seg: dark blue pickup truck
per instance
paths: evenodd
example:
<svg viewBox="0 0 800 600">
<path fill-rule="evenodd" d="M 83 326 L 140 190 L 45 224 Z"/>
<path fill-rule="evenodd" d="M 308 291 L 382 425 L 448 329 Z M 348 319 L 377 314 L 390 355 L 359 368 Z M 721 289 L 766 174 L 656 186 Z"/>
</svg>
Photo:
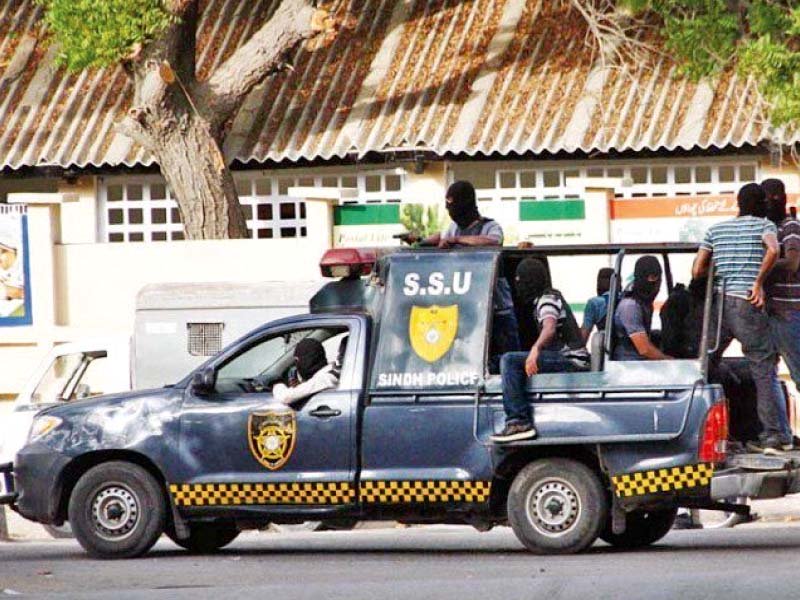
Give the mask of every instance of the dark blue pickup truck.
<svg viewBox="0 0 800 600">
<path fill-rule="evenodd" d="M 0 466 L 8 493 L 0 499 L 27 518 L 43 523 L 70 522 L 77 539 L 90 554 L 107 558 L 140 556 L 164 533 L 191 551 L 212 551 L 228 544 L 244 529 L 311 520 L 340 524 L 360 520 L 468 524 L 482 530 L 509 523 L 524 546 L 536 553 L 569 553 L 584 550 L 599 538 L 619 547 L 639 547 L 655 542 L 669 531 L 679 506 L 735 511 L 747 508 L 725 500 L 732 497 L 772 497 L 798 491 L 799 465 L 792 457 L 727 457 L 728 411 L 722 386 L 708 382 L 708 353 L 714 342 L 711 295 L 706 303 L 699 359 L 628 363 L 610 360 L 612 336 L 596 335 L 592 342 L 592 369 L 585 372 L 535 375 L 528 381 L 539 435 L 535 440 L 494 446 L 488 438 L 504 426 L 500 378 L 487 370 L 495 282 L 528 256 L 551 261 L 592 256 L 617 263 L 610 302 L 619 297 L 622 268 L 636 255 L 653 252 L 663 258 L 668 288 L 672 286 L 669 257 L 694 252 L 692 245 L 661 245 L 544 247 L 527 250 L 398 251 L 380 256 L 365 250 L 331 250 L 322 260 L 323 275 L 335 278 L 310 300 L 310 313 L 259 326 L 172 387 L 102 397 L 45 410 L 36 417 L 27 444 L 12 463 Z M 287 380 L 295 344 L 308 337 L 318 340 L 342 369 L 338 385 L 289 408 L 273 400 L 271 384 Z M 522 332 L 532 325 L 520 314 Z"/>
</svg>

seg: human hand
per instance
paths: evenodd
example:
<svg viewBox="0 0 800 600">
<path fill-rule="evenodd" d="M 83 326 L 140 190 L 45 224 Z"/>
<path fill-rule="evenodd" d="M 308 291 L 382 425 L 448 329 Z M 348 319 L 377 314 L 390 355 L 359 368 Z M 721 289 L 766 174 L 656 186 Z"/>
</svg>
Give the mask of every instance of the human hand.
<svg viewBox="0 0 800 600">
<path fill-rule="evenodd" d="M 539 353 L 538 349 L 534 347 L 531 350 L 525 362 L 525 371 L 527 376 L 537 375 L 538 371 L 538 357 Z"/>
<path fill-rule="evenodd" d="M 411 245 L 415 243 L 421 239 L 417 235 L 412 232 L 405 232 L 407 233 L 398 234 L 396 237 L 402 242 Z"/>
<path fill-rule="evenodd" d="M 761 284 L 756 282 L 748 293 L 748 299 L 750 303 L 754 306 L 758 308 L 763 308 L 765 304 L 766 300 L 765 294 L 763 288 Z"/>
<path fill-rule="evenodd" d="M 457 238 L 444 238 L 444 237 L 439 240 L 438 248 L 443 249 L 450 249 L 453 245 L 457 243 Z"/>
</svg>

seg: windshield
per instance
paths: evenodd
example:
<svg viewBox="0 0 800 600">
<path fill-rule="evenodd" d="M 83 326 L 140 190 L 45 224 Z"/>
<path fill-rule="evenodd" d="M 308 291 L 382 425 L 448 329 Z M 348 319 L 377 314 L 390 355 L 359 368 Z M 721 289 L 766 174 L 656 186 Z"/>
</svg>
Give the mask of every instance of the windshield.
<svg viewBox="0 0 800 600">
<path fill-rule="evenodd" d="M 81 352 L 58 356 L 54 359 L 36 387 L 32 397 L 32 404 L 44 404 L 63 401 L 67 388 L 83 364 L 85 355 Z"/>
</svg>

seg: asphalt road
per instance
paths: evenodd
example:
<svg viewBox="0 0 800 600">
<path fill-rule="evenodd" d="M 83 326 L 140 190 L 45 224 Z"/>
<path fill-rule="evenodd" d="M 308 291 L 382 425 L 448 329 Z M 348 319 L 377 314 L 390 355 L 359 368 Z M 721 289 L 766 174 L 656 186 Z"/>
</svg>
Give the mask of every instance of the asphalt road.
<svg viewBox="0 0 800 600">
<path fill-rule="evenodd" d="M 213 556 L 191 556 L 164 539 L 143 559 L 123 561 L 97 561 L 88 559 L 74 541 L 17 542 L 0 544 L 0 593 L 71 598 L 162 599 L 234 598 L 383 600 L 404 599 L 508 599 L 681 598 L 767 599 L 800 597 L 800 525 L 775 523 L 712 531 L 674 531 L 651 549 L 623 553 L 598 542 L 589 552 L 578 556 L 538 557 L 524 551 L 508 528 L 481 534 L 464 527 L 442 527 L 289 534 L 245 533 L 229 548 Z"/>
</svg>

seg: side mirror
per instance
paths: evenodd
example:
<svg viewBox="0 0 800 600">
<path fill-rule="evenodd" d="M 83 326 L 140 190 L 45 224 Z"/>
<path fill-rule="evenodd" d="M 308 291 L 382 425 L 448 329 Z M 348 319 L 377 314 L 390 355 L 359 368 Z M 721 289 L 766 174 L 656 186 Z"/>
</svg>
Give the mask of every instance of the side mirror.
<svg viewBox="0 0 800 600">
<path fill-rule="evenodd" d="M 216 382 L 216 372 L 210 366 L 195 373 L 192 378 L 192 391 L 199 396 L 203 396 L 211 394 L 214 391 Z"/>
</svg>

